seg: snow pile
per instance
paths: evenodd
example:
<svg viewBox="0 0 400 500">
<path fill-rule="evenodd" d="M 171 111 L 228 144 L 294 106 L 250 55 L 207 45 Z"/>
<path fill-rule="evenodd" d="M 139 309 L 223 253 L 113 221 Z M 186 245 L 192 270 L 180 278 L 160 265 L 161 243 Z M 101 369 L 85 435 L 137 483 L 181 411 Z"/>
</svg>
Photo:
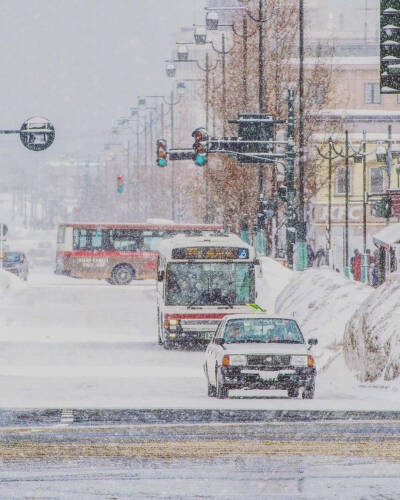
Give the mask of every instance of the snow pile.
<svg viewBox="0 0 400 500">
<path fill-rule="evenodd" d="M 260 257 L 261 269 L 261 273 L 256 277 L 257 287 L 257 297 L 256 302 L 270 313 L 274 312 L 276 298 L 285 286 L 289 283 L 293 276 L 293 272 L 276 261 L 267 257 Z"/>
<path fill-rule="evenodd" d="M 400 376 L 400 273 L 391 275 L 385 283 L 371 294 L 362 304 L 360 308 L 355 312 L 346 327 L 344 338 L 344 353 L 346 362 L 349 368 L 355 372 L 357 377 L 362 381 L 375 381 L 380 378 L 388 382 Z"/>
<path fill-rule="evenodd" d="M 18 277 L 7 271 L 0 270 L 0 299 L 6 293 L 8 293 L 13 290 L 20 289 L 26 287 L 26 286 Z"/>
<path fill-rule="evenodd" d="M 324 369 L 341 353 L 346 323 L 364 300 L 373 292 L 371 288 L 361 283 L 348 280 L 341 275 L 330 270 L 326 267 L 316 269 L 312 268 L 300 273 L 296 273 L 293 279 L 282 291 L 279 295 L 276 302 L 276 312 L 280 314 L 293 315 L 299 323 L 306 338 L 318 338 L 318 345 L 312 349 L 319 369 Z"/>
</svg>

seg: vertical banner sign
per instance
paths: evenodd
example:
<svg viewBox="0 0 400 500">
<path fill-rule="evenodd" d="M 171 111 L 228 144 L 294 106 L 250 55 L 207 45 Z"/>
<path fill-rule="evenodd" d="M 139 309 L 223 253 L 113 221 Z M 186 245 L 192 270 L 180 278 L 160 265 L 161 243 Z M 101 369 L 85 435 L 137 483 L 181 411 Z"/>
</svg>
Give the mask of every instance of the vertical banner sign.
<svg viewBox="0 0 400 500">
<path fill-rule="evenodd" d="M 400 189 L 388 189 L 386 192 L 389 198 L 390 202 L 391 211 L 390 212 L 390 216 L 394 217 L 395 216 L 400 217 Z"/>
<path fill-rule="evenodd" d="M 380 0 L 380 92 L 383 94 L 400 94 L 400 0 Z"/>
</svg>

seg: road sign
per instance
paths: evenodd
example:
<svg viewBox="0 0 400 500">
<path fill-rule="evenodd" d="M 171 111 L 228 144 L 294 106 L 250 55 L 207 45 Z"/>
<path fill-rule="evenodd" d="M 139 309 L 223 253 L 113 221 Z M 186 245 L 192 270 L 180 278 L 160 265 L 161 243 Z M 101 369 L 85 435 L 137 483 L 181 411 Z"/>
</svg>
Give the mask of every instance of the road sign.
<svg viewBox="0 0 400 500">
<path fill-rule="evenodd" d="M 23 123 L 20 129 L 20 137 L 21 141 L 25 147 L 33 151 L 42 151 L 48 148 L 54 142 L 55 136 L 55 130 L 53 125 L 46 118 L 38 117 L 31 117 Z"/>
<path fill-rule="evenodd" d="M 391 216 L 395 216 L 399 217 L 400 215 L 400 189 L 398 188 L 396 189 L 388 189 L 386 192 L 390 200 L 391 214 Z"/>
</svg>

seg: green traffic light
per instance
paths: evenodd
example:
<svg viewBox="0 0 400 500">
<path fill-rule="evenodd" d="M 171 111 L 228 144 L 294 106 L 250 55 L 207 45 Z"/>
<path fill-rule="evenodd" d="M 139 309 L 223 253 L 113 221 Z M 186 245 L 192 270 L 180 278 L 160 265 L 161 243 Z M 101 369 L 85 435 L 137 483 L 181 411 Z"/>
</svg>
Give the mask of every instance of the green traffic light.
<svg viewBox="0 0 400 500">
<path fill-rule="evenodd" d="M 157 165 L 160 167 L 165 167 L 167 163 L 165 158 L 158 158 L 157 161 Z"/>
<path fill-rule="evenodd" d="M 201 166 L 205 165 L 207 162 L 207 157 L 204 153 L 203 155 L 198 153 L 197 153 L 194 160 L 196 165 Z"/>
</svg>

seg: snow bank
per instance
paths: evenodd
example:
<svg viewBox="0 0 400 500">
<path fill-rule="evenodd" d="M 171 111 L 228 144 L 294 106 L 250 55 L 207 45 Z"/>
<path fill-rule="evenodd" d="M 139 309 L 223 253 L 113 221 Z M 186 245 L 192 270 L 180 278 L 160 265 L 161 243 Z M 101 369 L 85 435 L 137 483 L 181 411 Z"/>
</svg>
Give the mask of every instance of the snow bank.
<svg viewBox="0 0 400 500">
<path fill-rule="evenodd" d="M 366 298 L 359 309 L 355 312 L 346 327 L 344 338 L 344 354 L 346 362 L 349 367 L 362 382 L 375 381 L 380 378 L 386 381 L 395 380 L 400 374 L 400 274 L 391 274 L 386 282 Z"/>
<path fill-rule="evenodd" d="M 6 293 L 14 289 L 19 289 L 24 287 L 25 285 L 26 284 L 22 283 L 20 279 L 11 273 L 3 270 L 0 270 L 0 298 Z"/>
<path fill-rule="evenodd" d="M 257 298 L 256 303 L 266 309 L 268 313 L 274 313 L 275 305 L 276 298 L 285 286 L 289 283 L 293 276 L 293 272 L 281 264 L 270 258 L 266 257 L 260 257 L 261 267 L 261 275 L 257 277 Z"/>
<path fill-rule="evenodd" d="M 294 273 L 294 277 L 278 296 L 275 307 L 277 313 L 294 316 L 299 323 L 306 338 L 318 338 L 318 345 L 313 348 L 313 354 L 316 358 L 318 369 L 325 369 L 341 352 L 346 323 L 364 300 L 374 291 L 364 284 L 348 280 L 338 273 L 329 270 L 326 266 L 318 269 L 312 268 L 300 273 Z"/>
</svg>

